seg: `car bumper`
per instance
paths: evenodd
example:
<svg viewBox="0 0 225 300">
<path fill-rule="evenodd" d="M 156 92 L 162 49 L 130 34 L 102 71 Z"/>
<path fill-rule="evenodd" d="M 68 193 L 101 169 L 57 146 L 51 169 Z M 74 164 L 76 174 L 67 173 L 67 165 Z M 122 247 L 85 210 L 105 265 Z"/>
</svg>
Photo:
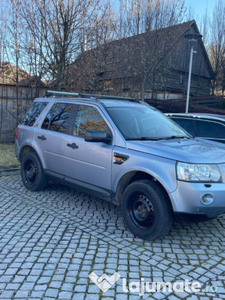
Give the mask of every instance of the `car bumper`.
<svg viewBox="0 0 225 300">
<path fill-rule="evenodd" d="M 184 213 L 187 214 L 200 215 L 204 215 L 209 218 L 214 218 L 220 215 L 225 213 L 225 184 L 223 183 L 203 184 L 205 183 L 193 183 L 178 181 L 178 187 L 175 191 L 170 194 L 171 201 L 173 208 L 175 214 L 180 214 Z"/>
</svg>

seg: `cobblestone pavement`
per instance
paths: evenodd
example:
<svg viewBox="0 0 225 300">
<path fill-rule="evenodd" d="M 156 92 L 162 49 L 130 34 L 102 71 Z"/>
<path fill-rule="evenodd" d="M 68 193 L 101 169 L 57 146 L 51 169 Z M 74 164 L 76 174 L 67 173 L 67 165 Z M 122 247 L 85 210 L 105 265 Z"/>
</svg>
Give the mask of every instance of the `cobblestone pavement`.
<svg viewBox="0 0 225 300">
<path fill-rule="evenodd" d="M 162 239 L 151 242 L 135 238 L 126 228 L 119 208 L 112 204 L 59 185 L 51 184 L 42 192 L 30 192 L 23 187 L 20 176 L 7 176 L 0 179 L 0 299 L 44 299 L 77 300 L 114 299 L 118 300 L 159 299 L 167 299 L 171 300 L 182 299 L 225 299 L 225 217 L 220 217 L 215 220 L 204 223 L 175 223 L 170 233 Z M 146 290 L 146 283 L 143 295 L 140 295 L 141 290 L 137 284 L 149 282 L 169 282 L 173 284 L 178 281 L 182 284 L 186 279 L 190 282 L 198 281 L 203 286 L 199 292 L 192 293 L 188 290 L 181 293 L 178 284 L 172 291 L 154 290 L 151 285 L 147 286 L 150 290 Z M 105 274 L 112 276 L 116 271 L 122 277 L 104 293 L 88 276 L 93 272 L 98 276 Z"/>
</svg>

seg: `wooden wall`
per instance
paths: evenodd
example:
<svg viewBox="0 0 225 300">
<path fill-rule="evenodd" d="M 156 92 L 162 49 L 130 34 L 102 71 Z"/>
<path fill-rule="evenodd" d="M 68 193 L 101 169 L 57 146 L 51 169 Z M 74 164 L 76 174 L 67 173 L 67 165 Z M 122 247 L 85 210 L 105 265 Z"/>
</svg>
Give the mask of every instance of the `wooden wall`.
<svg viewBox="0 0 225 300">
<path fill-rule="evenodd" d="M 36 89 L 31 87 L 21 86 L 18 89 L 18 98 L 16 88 L 14 85 L 0 85 L 0 143 L 5 142 L 13 142 L 15 138 L 16 129 L 18 125 L 23 117 L 26 111 L 32 103 L 35 98 Z M 44 96 L 45 92 L 48 88 L 41 88 L 39 91 L 40 96 Z"/>
</svg>

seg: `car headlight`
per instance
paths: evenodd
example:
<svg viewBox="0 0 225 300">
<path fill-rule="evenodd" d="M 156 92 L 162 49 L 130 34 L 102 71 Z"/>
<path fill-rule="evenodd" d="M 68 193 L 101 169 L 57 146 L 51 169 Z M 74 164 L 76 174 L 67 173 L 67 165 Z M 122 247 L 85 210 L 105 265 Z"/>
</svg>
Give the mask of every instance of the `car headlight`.
<svg viewBox="0 0 225 300">
<path fill-rule="evenodd" d="M 221 174 L 220 170 L 217 165 L 211 164 L 193 164 L 177 162 L 177 177 L 179 180 L 193 182 L 221 182 Z"/>
</svg>

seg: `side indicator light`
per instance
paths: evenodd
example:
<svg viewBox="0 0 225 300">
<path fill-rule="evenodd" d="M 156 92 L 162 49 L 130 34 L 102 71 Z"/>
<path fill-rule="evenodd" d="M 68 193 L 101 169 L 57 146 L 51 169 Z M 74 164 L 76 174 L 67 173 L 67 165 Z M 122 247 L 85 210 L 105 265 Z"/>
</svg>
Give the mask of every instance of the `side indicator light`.
<svg viewBox="0 0 225 300">
<path fill-rule="evenodd" d="M 117 153 L 114 153 L 113 163 L 115 164 L 119 164 L 119 165 L 123 163 L 128 159 L 129 159 L 129 156 Z"/>
</svg>

